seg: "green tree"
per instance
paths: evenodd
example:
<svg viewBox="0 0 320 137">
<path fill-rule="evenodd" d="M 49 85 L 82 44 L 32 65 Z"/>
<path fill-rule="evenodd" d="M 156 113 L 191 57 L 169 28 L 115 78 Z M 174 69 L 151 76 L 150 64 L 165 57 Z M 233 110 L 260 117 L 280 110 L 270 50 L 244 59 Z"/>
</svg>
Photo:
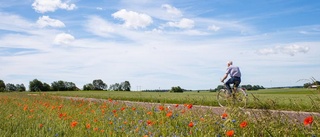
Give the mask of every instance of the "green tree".
<svg viewBox="0 0 320 137">
<path fill-rule="evenodd" d="M 50 91 L 51 90 L 51 86 L 49 84 L 45 83 L 43 83 L 43 86 L 42 91 Z"/>
<path fill-rule="evenodd" d="M 170 91 L 169 92 L 179 93 L 183 93 L 184 90 L 179 86 L 175 87 L 172 87 Z"/>
<path fill-rule="evenodd" d="M 121 89 L 124 91 L 130 91 L 131 87 L 130 82 L 128 81 L 124 81 L 126 82 L 122 82 L 121 85 Z"/>
<path fill-rule="evenodd" d="M 6 85 L 6 91 L 10 91 L 9 92 L 13 91 L 17 91 L 16 88 L 16 86 L 14 84 L 8 83 Z"/>
<path fill-rule="evenodd" d="M 95 81 L 94 79 L 92 83 L 94 87 L 94 90 L 102 90 L 107 89 L 107 84 L 106 84 L 100 79 L 96 79 Z"/>
<path fill-rule="evenodd" d="M 83 86 L 83 90 L 94 90 L 94 87 L 92 83 L 89 83 Z"/>
<path fill-rule="evenodd" d="M 110 85 L 109 90 L 114 91 L 122 91 L 121 87 L 119 83 L 115 83 L 115 84 Z"/>
<path fill-rule="evenodd" d="M 40 89 L 43 89 L 43 83 L 40 81 L 36 79 L 34 79 L 34 80 L 29 82 L 29 90 L 32 92 L 39 91 L 43 91 Z"/>
<path fill-rule="evenodd" d="M 26 89 L 24 85 L 25 84 L 16 84 L 16 91 L 23 92 L 21 91 L 26 91 Z"/>
<path fill-rule="evenodd" d="M 0 92 L 4 92 L 6 88 L 5 84 L 3 80 L 0 80 Z"/>
</svg>

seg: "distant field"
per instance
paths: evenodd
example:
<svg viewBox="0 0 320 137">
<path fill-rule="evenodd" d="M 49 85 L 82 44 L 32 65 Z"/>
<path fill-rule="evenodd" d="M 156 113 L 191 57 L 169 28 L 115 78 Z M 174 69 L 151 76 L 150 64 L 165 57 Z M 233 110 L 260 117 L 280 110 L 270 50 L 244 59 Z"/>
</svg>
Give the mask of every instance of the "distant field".
<svg viewBox="0 0 320 137">
<path fill-rule="evenodd" d="M 195 105 L 218 106 L 215 92 L 207 92 L 203 91 L 197 92 L 172 93 L 148 92 L 134 92 L 112 91 L 77 91 L 67 92 L 48 92 L 47 93 L 59 96 L 72 96 L 94 98 L 104 99 L 123 100 L 146 102 L 166 103 L 179 104 L 191 103 Z M 315 90 L 307 89 L 302 89 L 267 89 L 255 91 L 249 91 L 249 101 L 248 106 L 249 108 L 268 109 L 286 110 L 305 111 L 311 111 L 320 112 L 319 104 L 320 102 L 320 92 Z"/>
</svg>

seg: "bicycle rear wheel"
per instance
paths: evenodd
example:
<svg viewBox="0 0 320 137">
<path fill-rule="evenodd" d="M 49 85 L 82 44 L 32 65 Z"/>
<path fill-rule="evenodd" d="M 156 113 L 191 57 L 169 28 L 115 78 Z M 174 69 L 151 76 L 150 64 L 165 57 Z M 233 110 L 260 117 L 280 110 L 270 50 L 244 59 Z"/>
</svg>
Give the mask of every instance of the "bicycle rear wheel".
<svg viewBox="0 0 320 137">
<path fill-rule="evenodd" d="M 235 94 L 234 103 L 235 104 L 240 108 L 245 108 L 247 104 L 248 98 L 248 94 L 247 94 L 245 89 L 239 88 L 237 88 L 237 90 Z"/>
<path fill-rule="evenodd" d="M 228 106 L 230 103 L 230 98 L 228 98 L 227 93 L 229 92 L 225 89 L 221 89 L 218 91 L 217 98 L 217 99 L 219 106 L 224 107 Z"/>
</svg>

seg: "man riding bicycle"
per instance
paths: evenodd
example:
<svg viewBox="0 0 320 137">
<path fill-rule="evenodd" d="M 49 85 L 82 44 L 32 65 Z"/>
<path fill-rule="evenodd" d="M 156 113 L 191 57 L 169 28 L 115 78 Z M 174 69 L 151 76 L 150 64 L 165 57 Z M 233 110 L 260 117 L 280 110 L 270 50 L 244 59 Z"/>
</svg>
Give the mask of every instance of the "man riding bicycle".
<svg viewBox="0 0 320 137">
<path fill-rule="evenodd" d="M 233 66 L 233 62 L 232 61 L 228 61 L 230 62 L 227 62 L 227 66 L 228 66 L 226 73 L 222 79 L 221 78 L 221 82 L 225 83 L 224 82 L 224 80 L 228 77 L 228 73 L 230 75 L 230 79 L 228 79 L 228 80 L 225 84 L 226 87 L 229 93 L 227 94 L 231 95 L 232 91 L 230 85 L 231 84 L 233 84 L 233 86 L 235 89 L 240 85 L 241 81 L 241 73 L 239 67 L 235 66 Z"/>
</svg>

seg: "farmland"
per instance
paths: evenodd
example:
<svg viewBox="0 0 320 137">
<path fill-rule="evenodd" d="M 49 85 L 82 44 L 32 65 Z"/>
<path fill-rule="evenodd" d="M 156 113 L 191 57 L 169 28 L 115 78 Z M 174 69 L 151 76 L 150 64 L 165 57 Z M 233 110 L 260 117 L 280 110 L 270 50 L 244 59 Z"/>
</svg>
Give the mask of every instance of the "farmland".
<svg viewBox="0 0 320 137">
<path fill-rule="evenodd" d="M 42 93 L 36 92 L 0 93 L 0 113 L 1 119 L 0 132 L 2 136 L 111 136 L 135 136 L 139 137 L 178 136 L 320 136 L 320 130 L 319 115 L 312 115 L 306 116 L 303 121 L 299 121 L 283 116 L 271 116 L 266 113 L 253 113 L 249 114 L 238 108 L 226 108 L 225 111 L 218 114 L 206 109 L 195 109 L 194 105 L 217 106 L 215 98 L 216 93 L 211 92 L 158 93 L 140 92 L 82 91 L 75 92 L 50 92 Z M 271 89 L 258 91 L 250 92 L 249 99 L 250 97 L 249 108 L 262 108 L 266 111 L 272 109 L 320 112 L 318 105 L 320 101 L 318 91 L 303 89 L 280 89 L 272 90 Z M 125 100 L 149 102 L 157 102 L 158 105 L 145 106 L 134 104 L 129 105 L 117 100 Z M 60 96 L 68 96 L 94 98 L 106 99 L 101 102 L 95 102 L 82 99 L 66 99 Z"/>
</svg>

